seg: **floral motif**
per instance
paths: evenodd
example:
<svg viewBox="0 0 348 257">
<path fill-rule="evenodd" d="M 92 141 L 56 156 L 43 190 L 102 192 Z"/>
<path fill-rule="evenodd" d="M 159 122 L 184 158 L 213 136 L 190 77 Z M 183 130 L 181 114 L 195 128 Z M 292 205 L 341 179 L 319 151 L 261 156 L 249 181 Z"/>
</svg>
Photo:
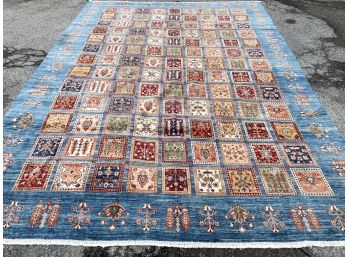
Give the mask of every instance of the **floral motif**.
<svg viewBox="0 0 348 257">
<path fill-rule="evenodd" d="M 258 170 L 261 178 L 262 183 L 264 187 L 266 195 L 273 196 L 294 195 L 296 195 L 296 192 L 293 186 L 290 178 L 286 169 L 280 168 L 263 168 Z"/>
<path fill-rule="evenodd" d="M 331 188 L 323 174 L 321 170 L 320 169 L 310 168 L 298 168 L 294 169 L 294 167 L 291 171 L 298 185 L 300 190 L 303 195 L 316 196 L 320 195 L 321 196 L 329 196 L 334 195 L 334 194 Z"/>
<path fill-rule="evenodd" d="M 164 107 L 164 113 L 167 114 L 177 115 L 180 114 L 184 114 L 184 109 L 183 102 L 180 100 L 170 99 L 172 100 L 164 100 L 163 109 Z"/>
<path fill-rule="evenodd" d="M 336 143 L 325 143 L 320 146 L 321 150 L 325 153 L 335 154 L 338 155 L 340 154 L 342 149 L 341 149 L 340 145 L 339 147 Z"/>
<path fill-rule="evenodd" d="M 133 134 L 136 136 L 149 137 L 157 137 L 158 135 L 158 118 L 156 117 L 149 117 L 137 115 L 134 119 L 134 130 Z"/>
<path fill-rule="evenodd" d="M 13 189 L 14 191 L 21 190 L 45 190 L 54 166 L 56 162 L 37 162 L 27 161 L 23 166 L 19 176 Z"/>
<path fill-rule="evenodd" d="M 336 205 L 331 205 L 327 212 L 330 216 L 333 216 L 333 218 L 331 221 L 331 226 L 339 228 L 343 233 L 345 230 L 345 212 L 342 210 L 336 207 Z"/>
<path fill-rule="evenodd" d="M 227 219 L 231 219 L 230 226 L 232 228 L 236 228 L 238 229 L 240 233 L 244 233 L 247 229 L 252 229 L 253 227 L 253 223 L 252 223 L 255 218 L 246 208 L 239 205 L 235 205 L 230 208 L 230 209 L 228 213 L 225 217 Z"/>
<path fill-rule="evenodd" d="M 68 223 L 73 223 L 74 227 L 74 229 L 79 230 L 82 228 L 83 224 L 89 224 L 91 221 L 91 217 L 92 216 L 88 215 L 92 210 L 85 202 L 81 202 L 79 205 L 71 207 L 71 210 L 74 214 L 72 216 L 68 216 L 68 220 L 67 218 Z"/>
<path fill-rule="evenodd" d="M 195 184 L 196 194 L 199 195 L 207 195 L 211 196 L 218 195 L 224 195 L 226 194 L 225 185 L 222 173 L 223 172 L 219 169 L 211 169 L 199 168 L 195 168 L 194 170 Z"/>
<path fill-rule="evenodd" d="M 301 141 L 304 139 L 303 138 L 299 130 L 294 122 L 271 122 L 271 124 L 276 135 L 278 139 L 278 140 L 285 141 Z"/>
<path fill-rule="evenodd" d="M 195 119 L 190 119 L 190 132 L 191 138 L 200 138 L 205 139 L 203 138 L 212 139 L 214 136 L 214 132 L 212 122 L 211 120 Z"/>
<path fill-rule="evenodd" d="M 243 138 L 240 126 L 238 121 L 234 121 L 222 120 L 221 121 L 217 121 L 217 124 L 219 139 L 232 140 L 242 140 Z"/>
<path fill-rule="evenodd" d="M 214 229 L 220 225 L 219 221 L 214 220 L 214 215 L 215 217 L 218 213 L 218 212 L 214 210 L 209 206 L 206 205 L 203 209 L 198 211 L 198 215 L 199 213 L 204 219 L 199 221 L 199 225 L 203 227 L 206 227 L 208 233 L 212 233 L 214 230 Z"/>
<path fill-rule="evenodd" d="M 207 101 L 201 100 L 190 100 L 188 103 L 188 110 L 190 114 L 190 115 L 195 116 L 209 116 L 210 112 L 209 111 L 209 104 Z"/>
<path fill-rule="evenodd" d="M 61 162 L 57 170 L 51 189 L 53 191 L 84 191 L 86 184 L 88 175 L 90 168 L 90 164 L 82 162 L 81 163 L 77 162 Z"/>
<path fill-rule="evenodd" d="M 260 191 L 258 183 L 254 172 L 253 169 L 249 168 L 234 168 L 232 169 L 227 169 L 226 172 L 229 187 L 232 195 L 245 196 L 255 196 L 260 195 Z"/>
<path fill-rule="evenodd" d="M 80 108 L 80 110 L 84 111 L 97 112 L 101 112 L 105 109 L 104 108 L 106 102 L 106 98 L 103 96 L 98 96 L 100 95 L 95 96 L 91 95 L 86 95 L 83 99 Z"/>
<path fill-rule="evenodd" d="M 270 86 L 266 85 L 264 86 L 260 86 L 260 88 L 261 94 L 264 100 L 275 101 L 279 101 L 283 99 L 283 97 L 280 88 L 276 86 Z"/>
<path fill-rule="evenodd" d="M 241 117 L 246 118 L 262 118 L 262 112 L 260 107 L 258 103 L 252 102 L 239 102 L 239 104 L 238 105 Z"/>
<path fill-rule="evenodd" d="M 254 87 L 250 85 L 237 85 L 233 88 L 235 88 L 236 96 L 237 94 L 238 99 L 245 100 L 256 100 L 257 98 L 256 92 Z"/>
<path fill-rule="evenodd" d="M 159 84 L 155 83 L 142 83 L 139 90 L 140 92 L 140 96 L 158 96 L 159 94 Z"/>
<path fill-rule="evenodd" d="M 156 82 L 160 81 L 161 79 L 161 70 L 157 69 L 150 69 L 146 68 L 143 70 L 142 79 L 143 81 Z"/>
<path fill-rule="evenodd" d="M 30 154 L 30 157 L 36 159 L 51 158 L 55 157 L 59 152 L 61 148 L 61 146 L 63 142 L 63 137 L 38 137 L 34 145 Z"/>
<path fill-rule="evenodd" d="M 226 142 L 222 142 L 220 143 L 221 147 L 221 151 L 225 165 L 243 165 L 250 164 L 250 160 L 249 155 L 247 151 L 246 144 L 242 143 Z"/>
<path fill-rule="evenodd" d="M 102 115 L 95 115 L 81 114 L 77 116 L 75 124 L 73 129 L 73 133 L 82 133 L 93 134 L 97 134 L 99 129 L 102 117 Z"/>
<path fill-rule="evenodd" d="M 188 86 L 188 93 L 189 97 L 198 98 L 202 98 L 206 97 L 206 90 L 204 84 L 189 83 Z"/>
<path fill-rule="evenodd" d="M 251 77 L 249 72 L 245 71 L 233 71 L 231 72 L 232 80 L 235 83 L 250 83 L 251 81 Z"/>
<path fill-rule="evenodd" d="M 121 192 L 122 190 L 122 184 L 124 169 L 124 165 L 120 164 L 110 163 L 96 163 L 94 169 L 94 171 L 92 179 L 90 185 L 90 191 L 97 192 Z"/>
<path fill-rule="evenodd" d="M 109 228 L 111 232 L 112 231 L 116 229 L 116 224 L 118 223 L 121 225 L 125 225 L 127 220 L 123 219 L 129 215 L 129 214 L 124 207 L 120 203 L 116 202 L 113 202 L 109 204 L 100 212 L 97 214 L 102 218 L 101 221 L 101 226 L 109 224 Z"/>
<path fill-rule="evenodd" d="M 125 158 L 127 149 L 128 139 L 123 137 L 103 136 L 101 140 L 99 148 L 98 157 L 100 159 L 117 160 L 121 160 Z"/>
<path fill-rule="evenodd" d="M 309 126 L 309 131 L 314 134 L 317 138 L 322 139 L 325 137 L 327 137 L 328 131 L 320 125 L 316 124 L 315 125 L 314 123 Z"/>
<path fill-rule="evenodd" d="M 246 121 L 248 122 L 244 122 L 244 127 L 246 131 L 246 134 L 249 140 L 269 140 L 272 138 L 268 128 L 265 122 L 258 122 Z"/>
<path fill-rule="evenodd" d="M 33 114 L 29 112 L 28 112 L 20 114 L 18 117 L 17 117 L 12 120 L 13 127 L 19 130 L 22 130 L 27 128 L 33 124 L 34 120 Z"/>
<path fill-rule="evenodd" d="M 148 114 L 157 114 L 159 109 L 159 100 L 155 98 L 143 98 L 138 100 L 138 106 L 137 110 L 139 113 Z"/>
<path fill-rule="evenodd" d="M 185 141 L 172 141 L 164 140 L 166 141 L 162 141 L 162 161 L 164 162 L 179 163 L 186 163 L 188 158 L 187 155 L 187 146 Z"/>
<path fill-rule="evenodd" d="M 130 120 L 129 116 L 113 115 L 107 115 L 105 120 L 103 133 L 106 134 L 125 135 L 127 135 L 129 130 L 130 124 Z"/>
<path fill-rule="evenodd" d="M 345 177 L 345 160 L 338 160 L 336 161 L 332 161 L 332 169 L 337 172 L 338 172 L 338 175 L 342 177 Z"/>
<path fill-rule="evenodd" d="M 114 96 L 116 97 L 112 97 L 109 107 L 109 112 L 122 113 L 128 113 L 132 111 L 133 105 L 133 101 L 131 97 L 121 96 Z"/>
<path fill-rule="evenodd" d="M 42 126 L 41 131 L 44 133 L 66 133 L 68 129 L 73 115 L 69 113 L 58 113 L 54 112 L 56 113 L 48 113 Z"/>
<path fill-rule="evenodd" d="M 122 82 L 117 82 L 115 83 L 115 87 L 113 93 L 116 95 L 133 95 L 134 93 L 135 83 L 131 81 L 120 81 Z"/>
<path fill-rule="evenodd" d="M 198 164 L 218 164 L 219 162 L 218 154 L 216 146 L 216 144 L 212 142 L 192 142 L 192 153 L 193 163 Z"/>
<path fill-rule="evenodd" d="M 53 109 L 51 110 L 74 110 L 77 104 L 78 100 L 78 95 L 74 94 L 58 94 L 55 99 L 51 108 Z"/>
<path fill-rule="evenodd" d="M 280 120 L 287 120 L 292 118 L 291 114 L 286 104 L 272 102 L 272 103 L 263 104 L 267 115 L 269 119 Z"/>
<path fill-rule="evenodd" d="M 60 89 L 60 91 L 64 92 L 79 92 L 81 91 L 84 84 L 84 80 L 76 79 L 66 79 L 63 83 Z"/>
<path fill-rule="evenodd" d="M 265 208 L 265 210 L 260 213 L 265 216 L 266 216 L 266 220 L 262 222 L 263 226 L 267 228 L 270 228 L 274 233 L 278 233 L 284 228 L 285 224 L 285 222 L 281 220 L 278 219 L 283 216 L 283 213 L 282 212 L 278 210 L 274 210 L 272 206 L 271 205 L 267 205 Z"/>
<path fill-rule="evenodd" d="M 293 144 L 295 145 L 282 145 L 285 154 L 287 158 L 288 164 L 293 166 L 297 166 L 301 165 L 310 166 L 316 165 L 316 162 L 312 156 L 311 151 L 307 145 L 297 145 Z"/>
<path fill-rule="evenodd" d="M 162 172 L 162 189 L 163 193 L 170 194 L 191 194 L 191 186 L 189 169 L 185 168 L 165 167 Z"/>
<path fill-rule="evenodd" d="M 157 162 L 158 160 L 158 141 L 143 140 L 133 139 L 131 149 L 131 159 L 132 161 L 153 162 Z"/>
<path fill-rule="evenodd" d="M 250 146 L 254 157 L 257 165 L 280 165 L 283 163 L 281 159 L 277 148 L 275 144 L 251 144 Z"/>
<path fill-rule="evenodd" d="M 157 210 L 151 207 L 151 205 L 145 203 L 143 208 L 138 208 L 137 211 L 138 217 L 136 220 L 136 224 L 140 226 L 141 226 L 144 231 L 149 231 L 152 226 L 154 226 L 158 225 L 158 221 L 155 219 L 151 218 L 151 216 L 156 214 L 157 212 Z"/>
<path fill-rule="evenodd" d="M 13 201 L 9 204 L 4 204 L 3 207 L 3 228 L 6 229 L 10 228 L 13 224 L 19 223 L 21 219 L 21 217 L 18 212 L 24 211 L 22 210 L 24 209 L 17 201 Z"/>
<path fill-rule="evenodd" d="M 132 166 L 129 167 L 127 182 L 127 192 L 142 193 L 156 193 L 157 191 L 157 169 L 154 167 Z"/>
<path fill-rule="evenodd" d="M 10 147 L 19 145 L 19 144 L 23 143 L 23 138 L 19 136 L 15 136 L 12 134 L 8 134 L 3 137 L 3 142 L 4 146 L 10 146 Z"/>
<path fill-rule="evenodd" d="M 15 161 L 11 159 L 13 156 L 13 154 L 8 152 L 3 152 L 3 171 L 5 172 L 9 166 L 11 166 L 14 162 Z"/>
</svg>

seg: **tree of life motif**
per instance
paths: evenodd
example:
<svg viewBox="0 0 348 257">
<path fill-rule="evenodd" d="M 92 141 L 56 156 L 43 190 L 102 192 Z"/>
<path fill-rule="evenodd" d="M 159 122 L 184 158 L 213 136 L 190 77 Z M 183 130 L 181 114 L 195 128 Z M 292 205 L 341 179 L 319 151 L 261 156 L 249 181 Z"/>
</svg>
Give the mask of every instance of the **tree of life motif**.
<svg viewBox="0 0 348 257">
<path fill-rule="evenodd" d="M 314 230 L 319 231 L 321 226 L 319 220 L 312 209 L 306 209 L 300 204 L 298 204 L 297 208 L 295 207 L 290 210 L 291 217 L 294 223 L 297 230 L 301 231 L 305 230 L 309 232 L 311 232 Z"/>
<path fill-rule="evenodd" d="M 169 230 L 173 230 L 175 226 L 176 233 L 181 231 L 181 227 L 185 232 L 189 230 L 190 226 L 190 221 L 189 212 L 187 208 L 181 208 L 178 204 L 176 205 L 167 209 L 166 221 L 166 225 L 168 229 Z"/>
<path fill-rule="evenodd" d="M 232 222 L 230 222 L 230 227 L 234 228 L 235 227 L 239 227 L 239 229 L 240 233 L 244 233 L 247 229 L 253 229 L 253 225 L 252 221 L 256 218 L 252 215 L 251 215 L 247 209 L 239 205 L 235 205 L 233 206 L 232 206 L 228 213 L 225 217 L 227 219 L 232 219 Z"/>
<path fill-rule="evenodd" d="M 333 227 L 338 227 L 343 233 L 345 230 L 345 212 L 342 210 L 338 208 L 334 205 L 331 205 L 327 212 L 331 216 L 333 216 L 333 218 L 331 221 L 331 223 Z"/>
<path fill-rule="evenodd" d="M 213 217 L 217 215 L 218 213 L 218 212 L 214 210 L 209 206 L 206 205 L 203 209 L 198 211 L 199 214 L 205 218 L 199 222 L 199 225 L 203 227 L 206 227 L 208 233 L 212 233 L 213 232 L 215 228 L 219 226 L 219 222 L 214 220 Z"/>
<path fill-rule="evenodd" d="M 19 205 L 17 201 L 12 201 L 11 204 L 7 205 L 4 204 L 3 207 L 3 228 L 8 228 L 12 226 L 12 223 L 19 223 L 20 219 L 20 216 L 16 213 L 23 210 L 23 206 Z"/>
<path fill-rule="evenodd" d="M 91 220 L 91 216 L 87 215 L 92 210 L 85 202 L 81 202 L 78 206 L 73 206 L 71 209 L 72 213 L 73 212 L 75 213 L 73 215 L 68 217 L 68 223 L 74 223 L 74 229 L 76 229 L 78 230 L 82 228 L 82 224 L 89 224 Z"/>
<path fill-rule="evenodd" d="M 261 212 L 262 214 L 262 215 L 266 216 L 266 220 L 261 223 L 265 226 L 263 227 L 271 228 L 271 230 L 275 233 L 279 233 L 281 229 L 285 226 L 285 223 L 283 221 L 279 220 L 279 216 L 280 217 L 283 215 L 281 211 L 277 210 L 274 210 L 272 206 L 271 205 L 267 205 L 265 208 L 265 210 Z"/>
<path fill-rule="evenodd" d="M 142 227 L 144 231 L 149 231 L 151 227 L 152 226 L 156 226 L 158 223 L 159 222 L 155 219 L 153 219 L 152 220 L 151 215 L 155 215 L 157 212 L 157 210 L 151 207 L 150 204 L 147 204 L 145 203 L 143 208 L 139 208 L 137 209 L 138 217 L 136 220 L 136 224 Z"/>
<path fill-rule="evenodd" d="M 104 218 L 101 221 L 101 225 L 104 225 L 108 223 L 107 220 L 110 219 L 109 229 L 112 231 L 116 229 L 116 222 L 118 221 L 120 225 L 125 225 L 125 221 L 123 218 L 124 216 L 128 216 L 129 214 L 121 204 L 117 202 L 113 202 L 113 203 L 107 205 L 102 211 L 98 213 L 98 217 L 99 216 Z"/>
</svg>

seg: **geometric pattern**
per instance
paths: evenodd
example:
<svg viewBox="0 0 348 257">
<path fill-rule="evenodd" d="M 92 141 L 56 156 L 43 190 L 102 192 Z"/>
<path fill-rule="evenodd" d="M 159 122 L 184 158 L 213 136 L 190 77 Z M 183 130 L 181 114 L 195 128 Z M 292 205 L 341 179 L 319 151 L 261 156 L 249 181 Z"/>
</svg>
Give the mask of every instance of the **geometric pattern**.
<svg viewBox="0 0 348 257">
<path fill-rule="evenodd" d="M 224 195 L 226 194 L 224 181 L 223 177 L 222 170 L 209 168 L 210 169 L 200 168 L 195 168 L 194 171 L 195 183 L 195 187 L 197 195 L 205 195 L 209 196 L 220 195 Z"/>
<path fill-rule="evenodd" d="M 90 168 L 90 164 L 85 162 L 60 162 L 51 188 L 52 191 L 84 191 L 86 184 Z"/>
<path fill-rule="evenodd" d="M 120 164 L 104 163 L 97 163 L 94 168 L 94 172 L 91 180 L 90 189 L 88 190 L 95 192 L 121 192 L 122 190 L 122 185 L 124 169 L 124 165 Z"/>
<path fill-rule="evenodd" d="M 293 166 L 311 166 L 316 165 L 316 162 L 313 157 L 310 149 L 307 145 L 301 144 L 285 144 L 280 146 L 282 147 L 288 163 L 288 165 Z"/>
<path fill-rule="evenodd" d="M 13 189 L 13 190 L 17 191 L 18 190 L 45 190 L 51 174 L 54 166 L 56 162 L 33 162 L 27 161 L 23 166 L 19 176 Z"/>
<path fill-rule="evenodd" d="M 188 168 L 170 167 L 165 167 L 162 171 L 162 193 L 167 194 L 191 194 L 191 188 L 190 173 Z"/>
<path fill-rule="evenodd" d="M 323 174 L 321 170 L 317 168 L 297 168 L 295 169 L 291 169 L 291 171 L 301 192 L 303 195 L 312 196 L 329 196 L 334 195 L 334 194 L 331 188 Z"/>
<path fill-rule="evenodd" d="M 343 158 L 343 141 L 319 105 L 293 58 L 258 2 L 195 3 L 130 3 L 104 2 L 96 3 L 91 1 L 66 34 L 50 57 L 39 69 L 40 77 L 30 80 L 16 106 L 10 108 L 5 117 L 5 139 L 4 200 L 14 211 L 23 205 L 24 211 L 7 218 L 5 238 L 29 238 L 26 226 L 36 228 L 29 235 L 34 238 L 103 240 L 118 243 L 124 240 L 152 240 L 183 241 L 187 235 L 192 243 L 273 242 L 342 240 L 343 236 L 341 229 L 333 228 L 332 219 L 342 228 L 339 210 L 343 209 L 343 182 L 344 165 L 334 165 Z M 337 217 L 325 216 L 329 206 L 335 211 Z M 49 236 L 45 227 L 56 227 Z M 246 233 L 237 240 L 234 233 Z M 82 228 L 78 234 L 69 232 Z M 11 144 L 11 137 L 19 142 Z M 103 230 L 104 224 L 110 228 Z"/>
<path fill-rule="evenodd" d="M 263 186 L 265 190 L 266 195 L 273 196 L 295 195 L 296 195 L 296 192 L 293 186 L 290 178 L 288 174 L 286 169 L 282 168 L 261 168 L 263 169 L 259 169 L 259 172 Z"/>
<path fill-rule="evenodd" d="M 228 169 L 226 170 L 227 178 L 230 190 L 232 195 L 245 196 L 255 196 L 260 195 L 260 192 L 258 183 L 254 172 L 253 169 L 249 168 L 236 168 L 232 169 Z"/>
<path fill-rule="evenodd" d="M 127 192 L 138 193 L 156 193 L 157 191 L 157 168 L 153 167 L 133 166 L 129 166 L 128 172 L 127 185 Z"/>
</svg>

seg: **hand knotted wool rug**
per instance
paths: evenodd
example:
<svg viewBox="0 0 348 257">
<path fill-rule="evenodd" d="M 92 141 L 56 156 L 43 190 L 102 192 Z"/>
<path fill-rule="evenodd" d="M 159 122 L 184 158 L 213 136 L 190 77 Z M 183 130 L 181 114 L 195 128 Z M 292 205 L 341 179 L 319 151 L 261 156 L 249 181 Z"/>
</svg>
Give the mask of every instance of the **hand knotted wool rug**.
<svg viewBox="0 0 348 257">
<path fill-rule="evenodd" d="M 320 104 L 297 62 L 260 2 L 211 2 L 203 3 L 111 2 L 89 2 L 60 38 L 6 113 L 4 120 L 4 199 L 3 222 L 5 243 L 22 244 L 137 245 L 193 247 L 289 247 L 344 245 L 344 140 Z"/>
</svg>

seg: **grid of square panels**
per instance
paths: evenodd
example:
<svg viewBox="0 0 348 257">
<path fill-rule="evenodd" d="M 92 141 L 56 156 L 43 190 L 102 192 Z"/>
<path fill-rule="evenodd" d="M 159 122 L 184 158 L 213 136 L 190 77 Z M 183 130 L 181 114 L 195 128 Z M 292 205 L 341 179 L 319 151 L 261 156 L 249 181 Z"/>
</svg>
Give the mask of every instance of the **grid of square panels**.
<svg viewBox="0 0 348 257">
<path fill-rule="evenodd" d="M 244 9 L 156 9 L 110 8 L 105 10 L 89 35 L 66 79 L 62 84 L 50 108 L 37 139 L 16 183 L 14 190 L 45 190 L 54 167 L 58 166 L 50 190 L 55 191 L 84 191 L 90 176 L 90 192 L 122 192 L 124 179 L 127 192 L 142 193 L 156 193 L 160 191 L 157 187 L 161 178 L 162 194 L 191 194 L 193 189 L 197 195 L 223 195 L 254 196 L 261 195 L 261 183 L 266 195 L 296 195 L 292 180 L 296 181 L 301 193 L 309 195 L 333 195 L 332 191 L 320 169 L 316 168 L 316 162 L 309 147 L 303 143 L 303 138 L 291 115 L 266 55 Z M 318 187 L 308 183 L 312 179 L 318 180 Z M 294 180 L 290 175 L 290 167 Z"/>
</svg>

